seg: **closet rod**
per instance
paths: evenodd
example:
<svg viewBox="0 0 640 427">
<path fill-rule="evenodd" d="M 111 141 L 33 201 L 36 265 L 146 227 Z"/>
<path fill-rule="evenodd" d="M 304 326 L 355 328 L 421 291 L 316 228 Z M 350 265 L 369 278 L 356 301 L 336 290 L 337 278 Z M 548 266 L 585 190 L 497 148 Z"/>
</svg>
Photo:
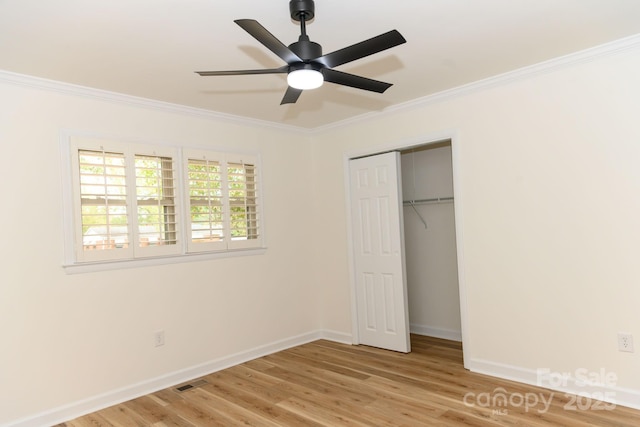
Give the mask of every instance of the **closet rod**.
<svg viewBox="0 0 640 427">
<path fill-rule="evenodd" d="M 409 205 L 416 204 L 424 203 L 443 202 L 452 202 L 454 199 L 454 197 L 439 197 L 437 198 L 423 199 L 409 200 L 403 201 L 403 204 L 411 204 Z"/>
</svg>

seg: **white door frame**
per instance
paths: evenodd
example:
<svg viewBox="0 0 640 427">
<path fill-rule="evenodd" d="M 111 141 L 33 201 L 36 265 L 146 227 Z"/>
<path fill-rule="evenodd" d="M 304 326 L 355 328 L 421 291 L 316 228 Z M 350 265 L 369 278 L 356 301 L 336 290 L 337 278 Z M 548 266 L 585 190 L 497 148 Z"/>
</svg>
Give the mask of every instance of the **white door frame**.
<svg viewBox="0 0 640 427">
<path fill-rule="evenodd" d="M 361 343 L 358 331 L 358 322 L 356 296 L 356 283 L 354 263 L 352 218 L 349 161 L 355 158 L 379 154 L 390 151 L 399 151 L 450 140 L 452 151 L 452 161 L 453 183 L 455 201 L 454 206 L 455 229 L 457 250 L 458 280 L 460 303 L 462 344 L 463 348 L 463 366 L 468 369 L 471 351 L 468 333 L 467 298 L 467 292 L 464 267 L 463 210 L 464 200 L 461 189 L 460 156 L 459 146 L 460 138 L 455 130 L 441 133 L 423 135 L 412 139 L 393 142 L 383 146 L 364 148 L 347 152 L 343 156 L 343 165 L 345 181 L 345 188 L 347 215 L 347 236 L 351 306 L 352 330 L 352 343 L 356 345 Z"/>
</svg>

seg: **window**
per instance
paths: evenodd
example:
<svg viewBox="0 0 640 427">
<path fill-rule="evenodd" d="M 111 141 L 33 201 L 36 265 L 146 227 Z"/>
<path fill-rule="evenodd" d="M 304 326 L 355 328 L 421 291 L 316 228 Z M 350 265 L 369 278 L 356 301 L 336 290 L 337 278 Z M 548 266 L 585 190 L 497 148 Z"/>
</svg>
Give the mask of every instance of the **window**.
<svg viewBox="0 0 640 427">
<path fill-rule="evenodd" d="M 187 172 L 186 192 L 189 199 L 189 224 L 190 238 L 188 244 L 188 251 L 195 252 L 224 249 L 235 249 L 261 246 L 256 165 L 256 157 L 192 150 L 187 150 L 185 154 L 185 168 Z"/>
<path fill-rule="evenodd" d="M 179 150 L 173 147 L 132 144 L 80 137 L 71 137 L 69 141 L 73 210 L 73 257 L 66 256 L 71 263 L 129 260 L 162 256 L 172 256 L 262 247 L 260 216 L 258 167 L 256 156 L 241 155 L 200 150 Z"/>
<path fill-rule="evenodd" d="M 80 197 L 80 221 L 82 228 L 82 251 L 93 250 L 103 250 L 118 247 L 128 247 L 128 233 L 129 225 L 127 207 L 127 190 L 125 176 L 126 167 L 124 154 L 101 151 L 78 150 L 79 191 Z"/>
<path fill-rule="evenodd" d="M 228 163 L 227 168 L 231 225 L 230 223 L 230 229 L 232 240 L 250 240 L 258 238 L 256 188 L 255 165 L 251 163 Z"/>
<path fill-rule="evenodd" d="M 72 146 L 72 162 L 74 181 L 76 262 L 117 260 L 176 254 L 180 253 L 179 240 L 179 217 L 176 196 L 176 181 L 177 151 L 172 148 L 89 140 L 82 139 Z"/>
</svg>

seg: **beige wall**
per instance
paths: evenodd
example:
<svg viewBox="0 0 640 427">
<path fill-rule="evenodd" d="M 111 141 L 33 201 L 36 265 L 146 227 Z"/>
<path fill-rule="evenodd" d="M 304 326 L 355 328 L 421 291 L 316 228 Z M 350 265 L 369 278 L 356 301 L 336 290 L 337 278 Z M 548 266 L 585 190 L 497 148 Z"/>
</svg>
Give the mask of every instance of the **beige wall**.
<svg viewBox="0 0 640 427">
<path fill-rule="evenodd" d="M 312 176 L 307 164 L 312 149 L 307 137 L 288 130 L 255 127 L 62 94 L 0 82 L 0 142 L 3 153 L 0 170 L 0 182 L 4 183 L 2 193 L 0 255 L 0 425 L 144 382 L 320 329 L 318 292 L 309 273 L 312 267 L 310 238 L 300 238 L 300 230 L 310 228 L 298 208 L 311 204 L 308 188 Z M 263 255 L 71 275 L 63 271 L 62 193 L 59 136 L 62 129 L 86 131 L 120 138 L 201 147 L 255 151 L 262 154 L 267 250 Z M 165 329 L 166 345 L 157 349 L 153 345 L 153 332 Z"/>
<path fill-rule="evenodd" d="M 640 95 L 640 53 L 636 49 L 489 87 L 471 90 L 362 121 L 305 135 L 289 129 L 266 128 L 37 89 L 18 84 L 0 83 L 0 142 L 4 153 L 0 175 L 3 188 L 0 286 L 0 424 L 69 405 L 229 356 L 319 330 L 351 335 L 352 322 L 345 164 L 350 155 L 452 136 L 461 281 L 464 286 L 465 354 L 472 368 L 507 372 L 545 368 L 560 371 L 607 369 L 618 374 L 618 385 L 640 396 L 639 353 L 619 353 L 616 347 L 616 332 L 631 332 L 640 340 L 638 247 L 640 200 L 640 125 L 637 120 Z M 74 275 L 66 275 L 61 267 L 63 243 L 59 140 L 60 129 L 72 129 L 155 142 L 259 151 L 263 158 L 268 249 L 265 255 Z M 152 333 L 164 328 L 167 344 L 161 348 L 152 347 Z"/>
<path fill-rule="evenodd" d="M 324 172 L 322 186 L 315 192 L 316 202 L 347 212 L 344 176 L 346 157 L 454 136 L 453 148 L 457 219 L 462 280 L 466 289 L 465 355 L 471 367 L 510 375 L 521 371 L 530 378 L 538 367 L 569 373 L 580 367 L 592 371 L 603 368 L 618 375 L 617 387 L 632 389 L 631 396 L 640 407 L 640 353 L 622 353 L 617 350 L 616 336 L 619 331 L 631 332 L 640 342 L 640 290 L 639 249 L 640 235 L 640 122 L 637 115 L 640 96 L 640 51 L 636 48 L 496 85 L 476 88 L 363 121 L 327 130 L 316 138 L 316 170 Z M 348 225 L 346 216 L 336 217 L 332 227 L 317 236 L 318 252 L 330 252 L 329 259 L 335 263 L 331 274 L 317 267 L 318 286 L 324 293 L 324 306 L 338 309 L 323 311 L 325 322 L 335 329 L 349 331 L 353 325 L 343 319 L 340 324 L 334 318 L 335 311 L 346 310 L 350 277 L 346 232 Z"/>
</svg>

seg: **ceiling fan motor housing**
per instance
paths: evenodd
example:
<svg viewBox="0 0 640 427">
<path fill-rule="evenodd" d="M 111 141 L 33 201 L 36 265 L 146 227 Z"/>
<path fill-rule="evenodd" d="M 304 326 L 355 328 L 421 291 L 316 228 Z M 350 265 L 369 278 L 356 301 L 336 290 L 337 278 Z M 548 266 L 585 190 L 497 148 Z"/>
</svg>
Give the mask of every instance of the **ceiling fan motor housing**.
<svg viewBox="0 0 640 427">
<path fill-rule="evenodd" d="M 289 5 L 291 16 L 292 19 L 299 22 L 303 17 L 305 21 L 313 20 L 315 14 L 315 5 L 313 0 L 290 0 Z"/>
<path fill-rule="evenodd" d="M 289 49 L 295 53 L 298 57 L 306 61 L 321 57 L 322 55 L 322 47 L 317 43 L 310 41 L 307 36 L 301 36 L 298 42 L 293 43 L 289 45 Z"/>
</svg>

